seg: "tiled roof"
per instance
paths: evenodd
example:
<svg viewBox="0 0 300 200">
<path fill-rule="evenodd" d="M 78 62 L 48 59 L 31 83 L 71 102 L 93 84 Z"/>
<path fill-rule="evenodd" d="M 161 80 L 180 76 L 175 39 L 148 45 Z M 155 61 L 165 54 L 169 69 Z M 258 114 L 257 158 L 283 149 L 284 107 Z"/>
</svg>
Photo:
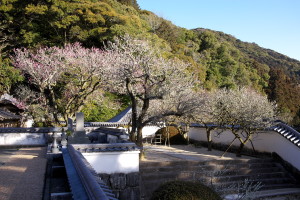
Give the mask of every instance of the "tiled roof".
<svg viewBox="0 0 300 200">
<path fill-rule="evenodd" d="M 298 147 L 300 147 L 300 133 L 291 127 L 286 124 L 282 123 L 279 123 L 274 126 L 275 127 L 270 128 L 275 131 L 281 135 L 289 141 L 291 142 Z"/>
<path fill-rule="evenodd" d="M 117 127 L 121 126 L 128 125 L 128 123 L 120 122 L 85 122 L 84 125 L 84 127 Z"/>
<path fill-rule="evenodd" d="M 21 102 L 14 98 L 10 95 L 6 94 L 3 94 L 0 98 L 0 104 L 5 105 L 11 105 L 15 107 L 20 110 L 24 110 L 25 107 L 24 103 Z"/>
<path fill-rule="evenodd" d="M 132 109 L 133 108 L 129 107 L 127 108 L 114 117 L 107 121 L 108 122 L 115 122 L 124 123 L 128 124 L 131 120 L 131 117 Z"/>
<path fill-rule="evenodd" d="M 17 120 L 21 119 L 21 116 L 20 115 L 16 115 L 8 111 L 0 110 L 0 120 L 10 119 L 13 120 Z"/>
<path fill-rule="evenodd" d="M 135 145 L 137 144 L 129 142 L 127 143 L 122 143 L 104 144 L 73 144 L 72 146 L 78 151 L 82 153 L 87 153 L 102 152 L 106 152 L 125 151 L 137 151 L 140 149 Z"/>
<path fill-rule="evenodd" d="M 0 133 L 44 133 L 57 132 L 61 132 L 61 128 L 59 127 L 40 127 L 24 128 L 7 127 L 5 128 L 0 128 Z"/>
<path fill-rule="evenodd" d="M 68 148 L 62 148 L 63 157 L 70 186 L 72 194 L 72 199 L 77 200 L 89 200 L 93 199 L 110 200 L 117 200 L 111 189 L 100 179 L 95 171 L 82 155 L 82 154 L 74 149 L 73 145 L 68 145 Z"/>
</svg>

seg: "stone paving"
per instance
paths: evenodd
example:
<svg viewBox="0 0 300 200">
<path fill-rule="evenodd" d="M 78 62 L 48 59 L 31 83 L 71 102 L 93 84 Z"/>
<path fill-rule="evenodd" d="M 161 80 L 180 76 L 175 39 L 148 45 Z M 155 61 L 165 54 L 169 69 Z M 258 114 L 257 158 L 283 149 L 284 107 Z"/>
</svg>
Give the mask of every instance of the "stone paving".
<svg viewBox="0 0 300 200">
<path fill-rule="evenodd" d="M 197 148 L 193 145 L 173 145 L 169 146 L 161 145 L 156 145 L 144 144 L 145 156 L 145 157 L 142 162 L 156 162 L 179 161 L 198 161 L 221 160 L 227 160 L 246 159 L 250 159 L 254 157 L 244 156 L 237 158 L 235 154 L 227 152 L 223 157 L 221 157 L 224 152 L 222 151 L 215 150 L 211 151 L 207 151 L 207 147 L 197 147 Z"/>
<path fill-rule="evenodd" d="M 0 200 L 40 200 L 43 198 L 43 194 L 44 180 L 47 160 L 46 155 L 46 147 L 35 147 L 33 148 L 9 149 L 0 149 Z"/>
</svg>

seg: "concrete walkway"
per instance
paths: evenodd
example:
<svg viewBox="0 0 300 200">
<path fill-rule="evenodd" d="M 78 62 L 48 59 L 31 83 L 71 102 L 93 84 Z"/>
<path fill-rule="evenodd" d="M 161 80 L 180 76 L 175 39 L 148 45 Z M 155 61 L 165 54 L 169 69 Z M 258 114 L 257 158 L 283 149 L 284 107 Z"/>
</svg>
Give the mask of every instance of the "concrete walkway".
<svg viewBox="0 0 300 200">
<path fill-rule="evenodd" d="M 45 175 L 47 161 L 46 154 L 46 147 L 35 147 L 33 148 L 9 149 L 0 149 L 0 200 L 41 200 L 43 196 L 44 179 Z"/>
<path fill-rule="evenodd" d="M 141 162 L 156 162 L 179 161 L 198 161 L 221 160 L 226 160 L 249 159 L 253 159 L 253 157 L 245 156 L 239 157 L 241 158 L 236 157 L 236 154 L 231 153 L 227 153 L 222 157 L 221 157 L 224 152 L 222 151 L 215 150 L 211 151 L 207 151 L 207 147 L 201 147 L 197 148 L 193 145 L 173 145 L 169 146 L 161 145 L 156 145 L 144 144 L 145 155 L 145 159 Z"/>
</svg>

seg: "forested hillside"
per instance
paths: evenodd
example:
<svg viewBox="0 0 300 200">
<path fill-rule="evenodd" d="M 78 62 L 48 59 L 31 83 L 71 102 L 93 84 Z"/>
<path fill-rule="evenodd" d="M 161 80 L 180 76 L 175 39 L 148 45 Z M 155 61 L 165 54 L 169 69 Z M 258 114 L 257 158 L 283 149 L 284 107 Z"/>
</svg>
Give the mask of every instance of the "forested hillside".
<svg viewBox="0 0 300 200">
<path fill-rule="evenodd" d="M 109 41 L 113 40 L 115 36 L 119 36 L 127 34 L 140 39 L 146 39 L 155 47 L 161 49 L 161 54 L 167 58 L 176 57 L 190 64 L 190 72 L 196 75 L 195 77 L 200 80 L 200 87 L 210 90 L 218 88 L 237 88 L 243 86 L 248 86 L 268 95 L 271 100 L 276 100 L 285 116 L 289 116 L 292 124 L 300 124 L 300 101 L 297 96 L 300 92 L 300 62 L 268 49 L 264 49 L 253 43 L 245 43 L 225 33 L 200 28 L 193 30 L 189 30 L 176 26 L 170 22 L 146 10 L 140 10 L 136 0 L 79 0 L 75 1 L 63 0 L 1 0 L 0 9 L 0 48 L 1 52 L 0 69 L 0 93 L 9 93 L 21 99 L 25 99 L 20 94 L 20 86 L 26 87 L 38 93 L 38 88 L 31 84 L 27 76 L 20 73 L 10 63 L 14 48 L 27 48 L 33 50 L 40 47 L 64 46 L 69 43 L 80 42 L 85 48 L 96 47 L 101 48 Z M 90 118 L 90 120 L 102 120 L 115 114 L 118 110 L 127 105 L 126 97 L 122 96 L 122 101 L 118 94 L 111 94 L 105 93 L 101 101 L 87 100 L 82 108 Z M 125 102 L 122 106 L 117 107 L 114 101 Z M 42 111 L 38 111 L 38 115 L 43 116 Z"/>
</svg>

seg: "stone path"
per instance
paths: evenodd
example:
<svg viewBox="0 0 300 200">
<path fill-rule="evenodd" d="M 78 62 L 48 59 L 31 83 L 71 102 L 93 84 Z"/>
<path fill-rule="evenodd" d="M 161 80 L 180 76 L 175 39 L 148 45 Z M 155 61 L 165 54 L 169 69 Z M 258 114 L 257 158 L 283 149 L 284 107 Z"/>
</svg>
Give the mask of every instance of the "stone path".
<svg viewBox="0 0 300 200">
<path fill-rule="evenodd" d="M 33 148 L 11 149 L 10 150 L 4 149 L 0 149 L 0 200 L 41 200 L 43 196 L 44 179 L 45 175 L 47 159 L 46 156 L 46 147 L 35 147 Z"/>
<path fill-rule="evenodd" d="M 221 157 L 224 152 L 222 151 L 215 150 L 211 151 L 207 151 L 207 147 L 201 147 L 197 148 L 193 145 L 171 145 L 171 147 L 162 145 L 154 145 L 144 144 L 145 155 L 145 159 L 141 162 L 156 162 L 179 161 L 198 161 L 221 160 L 229 160 L 246 159 L 250 159 L 254 157 L 244 156 L 237 158 L 235 154 L 231 153 L 227 153 L 222 157 Z"/>
</svg>

